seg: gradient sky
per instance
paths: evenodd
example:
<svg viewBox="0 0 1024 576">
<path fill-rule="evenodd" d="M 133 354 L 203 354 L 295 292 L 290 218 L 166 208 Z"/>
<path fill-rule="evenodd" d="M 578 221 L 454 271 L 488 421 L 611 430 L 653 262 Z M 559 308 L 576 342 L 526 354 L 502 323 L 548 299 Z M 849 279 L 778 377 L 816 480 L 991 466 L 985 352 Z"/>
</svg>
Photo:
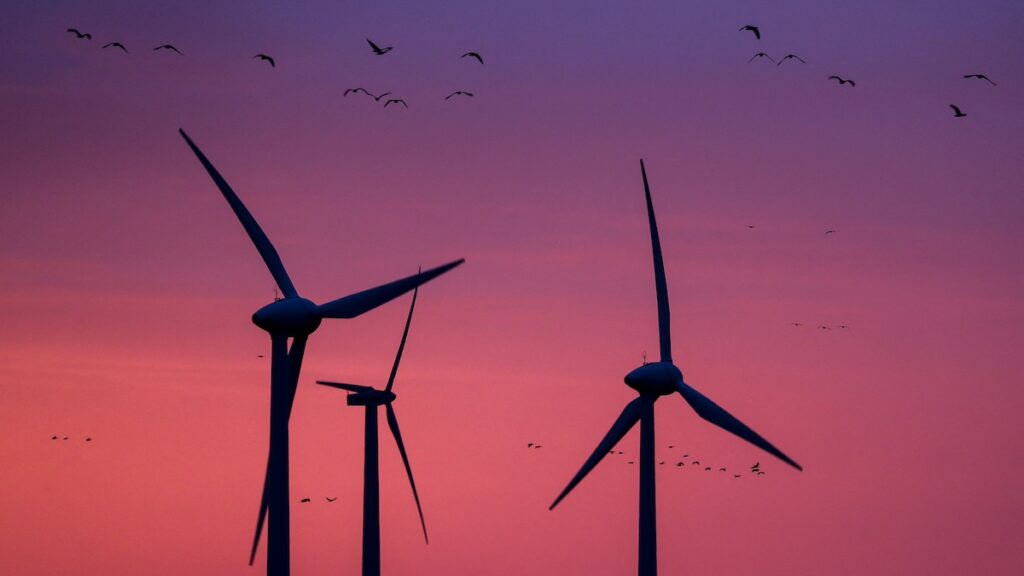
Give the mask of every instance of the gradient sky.
<svg viewBox="0 0 1024 576">
<path fill-rule="evenodd" d="M 249 316 L 273 298 L 273 280 L 216 188 L 176 132 L 182 126 L 220 169 L 275 243 L 300 293 L 319 303 L 462 256 L 467 264 L 422 288 L 395 391 L 400 420 L 432 539 L 424 546 L 400 458 L 388 436 L 381 443 L 383 571 L 393 575 L 634 574 L 638 491 L 636 431 L 553 512 L 546 510 L 633 395 L 621 378 L 657 348 L 656 305 L 638 159 L 646 161 L 662 236 L 673 316 L 674 357 L 689 381 L 805 465 L 801 474 L 698 418 L 677 395 L 656 405 L 658 458 L 674 463 L 682 452 L 733 471 L 760 460 L 767 476 L 736 478 L 666 465 L 658 468 L 659 562 L 663 574 L 1007 575 L 1024 573 L 1023 425 L 1024 271 L 1024 4 L 1017 1 L 857 2 L 841 7 L 802 2 L 417 2 L 7 2 L 0 25 L 0 287 L 0 574 L 254 575 L 264 572 L 263 544 L 255 567 L 246 566 L 267 451 L 270 341 Z M 359 571 L 363 414 L 346 406 L 341 392 L 312 385 L 319 378 L 378 385 L 385 383 L 408 306 L 408 296 L 357 319 L 328 321 L 311 337 L 292 419 L 292 565 L 296 576 Z M 355 85 L 405 98 L 408 110 L 342 92 Z M 746 62 L 756 52 L 800 54 L 808 64 Z M 366 37 L 396 48 L 381 58 L 369 53 Z M 855 89 L 826 80 L 832 73 L 857 81 Z M 64 32 L 69 25 L 94 34 L 89 42 Z M 275 57 L 276 69 L 250 58 L 260 51 Z M 471 49 L 483 54 L 485 66 L 458 56 Z M 185 56 L 151 50 L 169 41 Z M 130 54 L 99 48 L 118 39 Z M 737 28 L 759 24 L 762 41 Z M 983 72 L 999 84 L 962 79 Z M 443 101 L 460 88 L 477 96 Z M 968 114 L 954 120 L 951 102 Z"/>
</svg>

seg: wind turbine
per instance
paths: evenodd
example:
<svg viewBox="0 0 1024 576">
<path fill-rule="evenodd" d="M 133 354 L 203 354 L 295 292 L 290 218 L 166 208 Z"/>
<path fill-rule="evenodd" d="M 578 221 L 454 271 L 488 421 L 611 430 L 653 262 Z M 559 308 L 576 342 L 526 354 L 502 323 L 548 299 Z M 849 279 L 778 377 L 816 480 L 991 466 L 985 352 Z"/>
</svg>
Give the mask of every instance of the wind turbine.
<svg viewBox="0 0 1024 576">
<path fill-rule="evenodd" d="M 406 341 L 417 296 L 418 287 L 414 294 L 398 351 L 386 386 L 383 391 L 366 386 L 317 380 L 318 384 L 350 391 L 346 398 L 348 406 L 365 406 L 364 490 L 363 511 L 362 576 L 380 576 L 379 469 L 378 450 L 378 406 L 385 405 L 388 424 L 396 443 L 408 476 L 417 508 L 425 540 L 429 544 L 422 511 L 410 466 L 392 404 L 396 397 L 392 389 Z"/>
<path fill-rule="evenodd" d="M 269 515 L 273 520 L 268 527 L 267 561 L 267 576 L 287 576 L 290 570 L 289 461 L 289 421 L 307 338 L 325 318 L 354 318 L 403 294 L 463 263 L 464 258 L 420 273 L 318 305 L 298 294 L 275 248 L 253 217 L 218 171 L 183 130 L 178 130 L 222 193 L 257 249 L 284 296 L 256 311 L 252 317 L 253 323 L 270 334 L 272 350 L 271 363 L 270 446 L 259 515 L 249 564 L 252 565 L 264 522 Z"/>
<path fill-rule="evenodd" d="M 654 403 L 659 397 L 678 392 L 700 417 L 763 449 L 798 469 L 803 468 L 729 413 L 685 382 L 681 372 L 672 362 L 669 305 L 662 253 L 644 164 L 641 159 L 641 165 L 652 244 L 659 321 L 660 361 L 644 364 L 625 375 L 624 382 L 639 393 L 639 397 L 628 404 L 589 458 L 549 508 L 553 510 L 586 475 L 595 467 L 639 420 L 641 427 L 639 519 L 639 547 L 638 576 L 656 576 L 657 570 L 654 440 Z"/>
</svg>

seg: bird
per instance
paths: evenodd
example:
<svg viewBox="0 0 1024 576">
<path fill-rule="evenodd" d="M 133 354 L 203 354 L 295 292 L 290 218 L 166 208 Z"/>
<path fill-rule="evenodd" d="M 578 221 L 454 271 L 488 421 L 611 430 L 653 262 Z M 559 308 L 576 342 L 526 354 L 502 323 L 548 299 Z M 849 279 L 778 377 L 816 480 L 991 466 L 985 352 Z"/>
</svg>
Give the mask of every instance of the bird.
<svg viewBox="0 0 1024 576">
<path fill-rule="evenodd" d="M 680 467 L 684 466 L 684 462 L 680 462 L 682 461 L 676 463 L 677 468 L 678 467 Z"/>
<path fill-rule="evenodd" d="M 822 330 L 831 330 L 831 328 L 829 326 L 825 325 L 819 325 L 818 328 Z"/>
<path fill-rule="evenodd" d="M 965 79 L 974 78 L 986 80 L 994 86 L 998 85 L 990 79 L 984 74 L 969 74 L 964 76 Z"/>
<path fill-rule="evenodd" d="M 406 102 L 402 99 L 389 99 L 385 102 L 384 107 L 386 108 L 389 104 L 394 103 L 396 104 L 400 103 L 407 108 L 408 108 L 408 106 Z"/>
<path fill-rule="evenodd" d="M 711 471 L 711 467 L 710 466 L 706 466 L 708 467 L 705 467 L 705 471 Z"/>
<path fill-rule="evenodd" d="M 263 354 L 258 354 L 257 357 L 259 358 L 263 358 L 266 356 Z"/>
<path fill-rule="evenodd" d="M 356 88 L 352 88 L 346 89 L 343 93 L 343 97 L 346 97 L 348 94 L 361 92 L 365 94 L 369 94 L 364 88 L 358 87 Z"/>
<path fill-rule="evenodd" d="M 792 322 L 791 325 L 796 327 L 800 327 L 804 325 L 803 324 L 799 322 Z"/>
<path fill-rule="evenodd" d="M 838 328 L 842 329 L 846 329 L 850 327 L 847 325 L 838 325 Z"/>
<path fill-rule="evenodd" d="M 700 463 L 700 461 L 698 460 L 694 460 L 692 463 L 692 465 L 699 465 Z"/>
<path fill-rule="evenodd" d="M 67 436 L 63 437 L 63 441 L 64 439 L 65 441 L 69 439 L 69 437 L 65 437 Z"/>
<path fill-rule="evenodd" d="M 748 30 L 752 32 L 759 41 L 761 37 L 760 32 L 758 26 L 750 25 L 746 25 L 738 30 L 741 31 Z"/>
<path fill-rule="evenodd" d="M 846 84 L 850 84 L 852 88 L 855 87 L 855 83 L 853 80 L 845 79 L 835 75 L 833 75 L 828 77 L 828 79 L 834 79 L 838 81 L 840 85 Z"/>
<path fill-rule="evenodd" d="M 831 230 L 826 230 L 825 234 L 833 234 L 837 231 L 833 229 L 829 229 Z"/>
<path fill-rule="evenodd" d="M 758 469 L 760 464 L 759 461 L 750 467 L 752 471 Z"/>
<path fill-rule="evenodd" d="M 806 64 L 806 63 L 803 59 L 798 56 L 794 54 L 788 54 L 780 60 L 777 64 L 778 65 L 779 65 L 788 59 L 795 59 L 804 64 Z"/>
<path fill-rule="evenodd" d="M 390 46 L 383 48 L 381 48 L 372 41 L 367 38 L 366 39 L 372 50 L 374 54 L 378 55 L 382 55 L 392 50 L 394 48 Z"/>
<path fill-rule="evenodd" d="M 668 445 L 668 447 L 669 449 L 673 449 L 674 447 L 674 445 Z"/>
<path fill-rule="evenodd" d="M 444 98 L 444 100 L 447 100 L 457 95 L 463 95 L 471 97 L 475 96 L 473 94 L 465 91 L 458 90 L 453 92 Z"/>
<path fill-rule="evenodd" d="M 683 454 L 682 457 L 685 458 L 689 457 L 689 455 L 687 454 Z"/>
<path fill-rule="evenodd" d="M 387 92 L 383 93 L 378 96 L 376 96 L 368 92 L 365 93 L 370 96 L 375 99 L 374 100 L 379 102 L 383 97 L 391 94 L 391 92 Z"/>
<path fill-rule="evenodd" d="M 129 53 L 125 47 L 122 43 L 118 42 L 111 42 L 107 44 L 106 44 L 101 48 L 104 48 L 113 47 L 122 49 L 125 53 Z"/>
<path fill-rule="evenodd" d="M 633 464 L 636 462 L 632 461 L 628 461 L 627 464 Z"/>
<path fill-rule="evenodd" d="M 331 502 L 333 502 L 337 500 L 337 497 L 331 498 L 333 497 L 325 497 L 325 500 L 330 503 Z"/>
<path fill-rule="evenodd" d="M 528 443 L 527 446 L 528 448 L 532 448 L 534 444 L 531 442 L 532 443 Z"/>
<path fill-rule="evenodd" d="M 741 474 L 734 474 L 734 478 L 740 478 L 741 476 Z"/>
<path fill-rule="evenodd" d="M 156 51 L 164 49 L 162 50 L 170 50 L 180 55 L 183 55 L 177 48 L 170 44 L 165 44 L 156 47 L 152 50 Z"/>
<path fill-rule="evenodd" d="M 311 502 L 311 499 L 309 498 L 304 498 L 300 500 L 300 503 L 307 503 Z"/>
<path fill-rule="evenodd" d="M 92 441 L 91 437 L 86 437 L 85 440 L 85 442 L 90 442 Z"/>
<path fill-rule="evenodd" d="M 261 53 L 254 56 L 253 59 L 258 59 L 266 61 L 273 67 L 277 67 L 276 66 L 274 59 L 266 54 Z"/>
<path fill-rule="evenodd" d="M 951 104 L 950 105 L 950 106 L 953 110 L 955 112 L 955 116 L 953 117 L 957 117 L 957 118 L 966 116 L 966 114 L 962 112 L 958 106 Z"/>
<path fill-rule="evenodd" d="M 659 461 L 659 465 L 664 465 L 665 463 L 665 461 Z"/>
<path fill-rule="evenodd" d="M 725 472 L 726 470 L 726 468 L 724 467 L 722 467 L 718 470 L 721 472 Z"/>
<path fill-rule="evenodd" d="M 69 28 L 65 31 L 69 32 L 74 33 L 79 40 L 83 38 L 91 40 L 92 38 L 91 33 L 83 33 L 75 28 Z"/>
<path fill-rule="evenodd" d="M 755 59 L 761 57 L 766 58 L 774 63 L 775 63 L 775 60 L 773 59 L 765 53 L 761 52 L 758 52 L 748 60 L 748 63 L 752 62 Z"/>
<path fill-rule="evenodd" d="M 59 437 L 55 435 L 51 437 L 51 440 L 58 440 L 59 438 Z"/>
<path fill-rule="evenodd" d="M 539 449 L 543 447 L 543 446 L 538 444 L 533 446 L 534 449 Z"/>
<path fill-rule="evenodd" d="M 748 224 L 747 223 L 746 228 L 751 229 L 755 229 L 756 227 L 756 225 L 752 225 Z"/>
<path fill-rule="evenodd" d="M 462 53 L 461 58 L 470 57 L 477 59 L 480 63 L 480 65 L 484 63 L 479 53 L 475 52 L 467 52 L 463 54 Z"/>
</svg>

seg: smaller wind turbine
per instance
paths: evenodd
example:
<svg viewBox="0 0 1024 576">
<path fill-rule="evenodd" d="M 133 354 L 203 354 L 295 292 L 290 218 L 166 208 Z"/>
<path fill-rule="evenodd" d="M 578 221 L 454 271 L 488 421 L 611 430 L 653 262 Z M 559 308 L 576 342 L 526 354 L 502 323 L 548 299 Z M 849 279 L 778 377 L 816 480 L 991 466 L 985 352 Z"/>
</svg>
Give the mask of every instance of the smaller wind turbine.
<svg viewBox="0 0 1024 576">
<path fill-rule="evenodd" d="M 396 397 L 392 390 L 400 361 L 405 346 L 418 291 L 418 286 L 414 291 L 412 302 L 396 357 L 385 390 L 378 390 L 368 386 L 324 381 L 317 380 L 318 384 L 342 389 L 350 392 L 346 398 L 348 406 L 365 406 L 364 490 L 363 511 L 362 576 L 380 576 L 379 469 L 378 450 L 378 406 L 385 405 L 388 424 L 394 438 L 406 470 L 416 504 L 425 540 L 429 544 L 422 510 L 407 455 L 392 404 Z"/>
</svg>

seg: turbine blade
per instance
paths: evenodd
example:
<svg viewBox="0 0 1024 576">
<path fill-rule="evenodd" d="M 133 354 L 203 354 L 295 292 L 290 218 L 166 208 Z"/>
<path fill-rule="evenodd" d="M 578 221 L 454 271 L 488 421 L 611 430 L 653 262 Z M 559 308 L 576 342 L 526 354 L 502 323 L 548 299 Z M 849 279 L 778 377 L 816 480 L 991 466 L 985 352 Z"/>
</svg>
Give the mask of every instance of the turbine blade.
<svg viewBox="0 0 1024 576">
<path fill-rule="evenodd" d="M 413 478 L 412 472 L 399 429 L 397 419 L 391 403 L 386 403 L 386 414 L 389 426 L 397 445 L 409 479 L 420 520 L 426 544 L 429 544 L 425 523 L 416 487 Z"/>
<path fill-rule="evenodd" d="M 695 389 L 681 381 L 677 385 L 677 390 L 700 417 L 772 454 L 797 469 L 802 471 L 802 467 L 783 453 L 773 445 L 708 398 Z"/>
<path fill-rule="evenodd" d="M 270 471 L 269 464 L 269 456 L 265 476 L 259 514 L 250 556 L 249 565 L 252 566 L 254 562 L 264 523 L 266 518 L 269 505 L 268 487 Z"/>
<path fill-rule="evenodd" d="M 318 381 L 315 383 L 323 385 L 337 388 L 357 393 L 372 390 L 372 387 L 360 385 L 323 381 Z"/>
<path fill-rule="evenodd" d="M 642 398 L 638 397 L 629 403 L 624 409 L 609 431 L 592 454 L 549 508 L 552 511 L 568 494 L 608 453 L 640 419 L 642 412 Z"/>
<path fill-rule="evenodd" d="M 406 341 L 415 305 L 418 292 L 418 287 L 414 289 L 414 294 L 400 344 L 387 384 L 385 391 L 389 391 L 392 389 Z"/>
<path fill-rule="evenodd" d="M 297 292 L 288 275 L 276 250 L 256 221 L 226 181 L 198 147 L 193 142 L 183 130 L 179 129 L 180 133 L 214 181 L 231 207 L 260 254 L 278 286 L 287 298 L 298 297 Z"/>
<path fill-rule="evenodd" d="M 656 290 L 657 294 L 659 333 L 661 362 L 672 362 L 671 352 L 670 313 L 666 279 L 660 242 L 649 186 L 643 160 L 641 160 L 641 165 L 652 244 Z"/>
<path fill-rule="evenodd" d="M 317 310 L 322 318 L 354 318 L 387 302 L 415 288 L 463 263 L 465 259 L 460 259 L 444 265 L 396 281 L 362 291 L 318 306 Z"/>
<path fill-rule="evenodd" d="M 293 407 L 299 373 L 304 353 L 307 337 L 302 336 L 294 338 L 290 349 L 287 354 L 287 360 L 291 377 L 291 391 L 288 410 L 289 416 Z M 249 565 L 253 565 L 269 506 L 268 488 L 270 472 L 269 455 L 265 476 L 258 520 L 250 556 Z"/>
</svg>

